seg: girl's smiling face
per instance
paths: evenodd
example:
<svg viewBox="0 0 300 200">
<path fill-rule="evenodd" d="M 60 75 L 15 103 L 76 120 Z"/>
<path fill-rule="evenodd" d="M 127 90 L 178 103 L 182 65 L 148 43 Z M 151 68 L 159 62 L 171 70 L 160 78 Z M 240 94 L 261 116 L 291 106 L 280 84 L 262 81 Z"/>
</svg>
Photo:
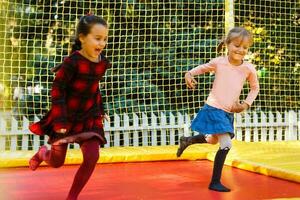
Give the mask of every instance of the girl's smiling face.
<svg viewBox="0 0 300 200">
<path fill-rule="evenodd" d="M 79 35 L 79 38 L 81 42 L 82 50 L 81 48 L 81 53 L 90 60 L 96 62 L 98 61 L 100 54 L 105 47 L 107 43 L 108 35 L 108 28 L 105 26 L 101 24 L 96 24 L 91 27 L 89 34 L 85 35 Z"/>
<path fill-rule="evenodd" d="M 235 65 L 239 65 L 243 63 L 243 60 L 248 51 L 248 50 L 251 45 L 251 39 L 247 37 L 238 37 L 229 42 L 229 44 L 227 44 L 228 52 L 228 57 L 231 64 Z"/>
</svg>

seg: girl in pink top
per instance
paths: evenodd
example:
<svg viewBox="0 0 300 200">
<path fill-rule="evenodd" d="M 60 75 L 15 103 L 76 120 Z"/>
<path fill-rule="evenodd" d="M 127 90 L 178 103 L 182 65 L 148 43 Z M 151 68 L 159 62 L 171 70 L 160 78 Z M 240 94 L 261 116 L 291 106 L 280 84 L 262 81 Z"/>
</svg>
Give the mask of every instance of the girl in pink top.
<svg viewBox="0 0 300 200">
<path fill-rule="evenodd" d="M 215 79 L 211 90 L 205 105 L 198 113 L 196 117 L 192 122 L 191 129 L 200 133 L 201 134 L 189 137 L 180 137 L 179 147 L 177 152 L 177 156 L 180 157 L 184 150 L 190 145 L 197 143 L 208 143 L 213 144 L 220 143 L 220 147 L 216 154 L 211 182 L 209 185 L 209 189 L 221 192 L 229 192 L 230 189 L 222 185 L 220 180 L 225 159 L 232 145 L 231 140 L 234 136 L 233 119 L 233 113 L 238 113 L 248 109 L 255 99 L 259 91 L 259 86 L 256 71 L 252 64 L 243 60 L 253 42 L 252 34 L 243 28 L 238 27 L 231 29 L 226 38 L 222 41 L 218 47 L 218 53 L 225 44 L 228 50 L 228 55 L 213 59 L 208 63 L 199 66 L 189 71 L 185 75 L 185 80 L 188 88 L 195 89 L 197 82 L 194 78 L 195 75 L 199 75 L 208 72 L 215 72 Z M 243 88 L 244 83 L 247 79 L 251 89 L 246 99 L 241 104 L 239 98 L 240 94 Z"/>
</svg>

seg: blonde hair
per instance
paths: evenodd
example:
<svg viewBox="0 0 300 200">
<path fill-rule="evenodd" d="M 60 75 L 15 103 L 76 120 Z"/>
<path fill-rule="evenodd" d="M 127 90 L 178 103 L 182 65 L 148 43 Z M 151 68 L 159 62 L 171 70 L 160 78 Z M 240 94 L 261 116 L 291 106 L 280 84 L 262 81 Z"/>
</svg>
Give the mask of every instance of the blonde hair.
<svg viewBox="0 0 300 200">
<path fill-rule="evenodd" d="M 253 41 L 253 37 L 251 33 L 249 31 L 242 27 L 236 27 L 232 28 L 224 39 L 222 39 L 217 48 L 217 52 L 219 53 L 225 45 L 229 44 L 231 41 L 237 38 L 243 38 L 241 39 L 248 38 L 250 41 L 250 46 L 252 45 Z"/>
</svg>

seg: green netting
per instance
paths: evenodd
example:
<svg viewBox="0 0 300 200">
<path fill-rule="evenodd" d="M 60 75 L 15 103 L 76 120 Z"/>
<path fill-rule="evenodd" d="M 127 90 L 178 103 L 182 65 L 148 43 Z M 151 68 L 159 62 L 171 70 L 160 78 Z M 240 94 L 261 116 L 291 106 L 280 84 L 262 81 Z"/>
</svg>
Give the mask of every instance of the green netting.
<svg viewBox="0 0 300 200">
<path fill-rule="evenodd" d="M 300 106 L 300 48 L 299 44 L 300 32 L 300 16 L 299 14 L 300 2 L 296 0 L 278 0 L 274 1 L 268 0 L 238 0 L 234 2 L 235 4 L 235 21 L 237 26 L 245 26 L 254 33 L 255 39 L 249 58 L 257 67 L 261 87 L 260 92 L 255 104 L 256 110 L 269 111 L 299 110 Z"/>
<path fill-rule="evenodd" d="M 2 0 L 0 4 L 0 77 L 1 109 L 8 112 L 13 111 L 16 117 L 25 116 L 42 115 L 49 107 L 49 93 L 53 76 L 50 69 L 61 61 L 68 53 L 76 22 L 82 15 L 91 12 L 107 19 L 110 25 L 110 36 L 108 45 L 105 53 L 113 65 L 100 86 L 104 97 L 105 105 L 110 115 L 114 113 L 146 113 L 165 111 L 195 112 L 204 102 L 208 94 L 214 76 L 209 74 L 198 77 L 199 85 L 199 90 L 191 91 L 187 90 L 183 78 L 184 72 L 217 56 L 215 49 L 219 40 L 225 33 L 225 2 L 221 0 L 206 1 L 202 0 L 192 1 L 185 0 L 169 1 L 139 1 L 135 0 L 127 1 L 47 1 L 22 0 L 8 1 Z M 270 111 L 298 110 L 300 106 L 300 86 L 299 40 L 300 36 L 299 23 L 299 1 L 284 1 L 254 0 L 248 1 L 240 0 L 234 2 L 235 25 L 245 26 L 255 34 L 255 43 L 248 57 L 257 67 L 261 85 L 261 90 L 258 98 L 254 105 L 255 110 Z M 229 26 L 234 26 L 231 21 Z"/>
<path fill-rule="evenodd" d="M 110 27 L 110 36 L 108 45 L 105 53 L 112 63 L 112 69 L 108 71 L 104 81 L 100 84 L 106 107 L 110 114 L 115 113 L 157 113 L 161 111 L 195 111 L 204 101 L 208 94 L 210 85 L 213 77 L 208 74 L 199 78 L 200 90 L 192 92 L 187 90 L 183 78 L 184 72 L 216 56 L 216 47 L 219 40 L 224 35 L 224 4 L 223 0 L 215 1 L 206 1 L 202 0 L 192 1 L 185 0 L 169 1 L 139 1 L 135 0 L 127 1 L 54 1 L 16 1 L 1 1 L 1 33 L 0 37 L 1 43 L 0 51 L 1 57 L 1 73 L 0 82 L 5 91 L 1 98 L 4 111 L 14 110 L 15 115 L 26 116 L 41 115 L 49 106 L 49 92 L 53 75 L 49 69 L 62 61 L 63 57 L 67 55 L 76 22 L 79 17 L 91 11 L 95 14 L 103 17 L 108 20 Z"/>
</svg>

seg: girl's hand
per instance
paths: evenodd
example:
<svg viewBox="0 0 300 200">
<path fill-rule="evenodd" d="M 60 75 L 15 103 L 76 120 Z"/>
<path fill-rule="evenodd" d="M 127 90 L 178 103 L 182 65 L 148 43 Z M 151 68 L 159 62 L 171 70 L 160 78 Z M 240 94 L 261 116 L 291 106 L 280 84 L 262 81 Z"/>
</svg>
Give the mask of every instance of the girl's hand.
<svg viewBox="0 0 300 200">
<path fill-rule="evenodd" d="M 64 134 L 66 133 L 66 129 L 60 129 L 56 131 L 57 133 Z"/>
<path fill-rule="evenodd" d="M 108 122 L 110 122 L 110 118 L 105 112 L 105 115 L 102 117 Z"/>
<path fill-rule="evenodd" d="M 187 87 L 191 89 L 195 89 L 195 87 L 197 83 L 197 82 L 194 78 L 190 72 L 186 72 L 185 75 L 185 80 Z"/>
<path fill-rule="evenodd" d="M 238 113 L 242 112 L 243 111 L 248 109 L 249 107 L 249 105 L 243 102 L 242 104 L 238 101 L 236 101 L 232 107 L 231 112 Z"/>
</svg>

